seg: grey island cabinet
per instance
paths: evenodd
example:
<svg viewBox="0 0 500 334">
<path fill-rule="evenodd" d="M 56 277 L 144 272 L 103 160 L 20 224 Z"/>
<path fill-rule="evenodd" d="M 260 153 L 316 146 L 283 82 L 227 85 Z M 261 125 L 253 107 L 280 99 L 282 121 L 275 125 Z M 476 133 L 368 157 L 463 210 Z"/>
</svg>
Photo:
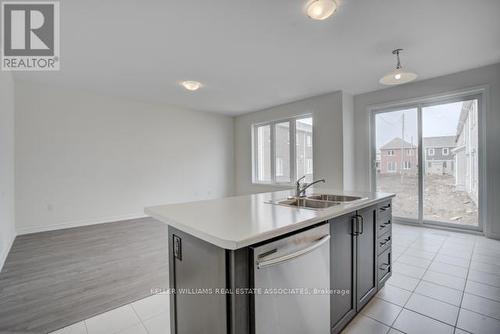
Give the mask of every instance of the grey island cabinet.
<svg viewBox="0 0 500 334">
<path fill-rule="evenodd" d="M 304 207 L 287 199 L 293 193 L 286 191 L 240 196 L 205 201 L 150 207 L 144 212 L 168 225 L 170 278 L 167 287 L 170 294 L 171 334 L 203 333 L 212 334 L 324 333 L 339 333 L 379 290 L 391 275 L 392 210 L 391 201 L 393 194 L 381 193 L 356 193 L 322 189 L 311 192 L 308 196 L 313 199 L 322 200 L 316 193 L 341 195 L 351 200 L 330 205 L 320 209 Z"/>
</svg>

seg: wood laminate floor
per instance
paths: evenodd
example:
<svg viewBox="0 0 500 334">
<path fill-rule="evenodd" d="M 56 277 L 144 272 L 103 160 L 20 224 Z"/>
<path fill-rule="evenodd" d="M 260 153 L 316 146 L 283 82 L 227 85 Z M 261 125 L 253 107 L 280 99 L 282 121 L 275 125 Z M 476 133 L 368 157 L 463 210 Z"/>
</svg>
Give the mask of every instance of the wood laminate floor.
<svg viewBox="0 0 500 334">
<path fill-rule="evenodd" d="M 0 275 L 0 333 L 47 333 L 148 296 L 152 288 L 168 288 L 167 226 L 150 218 L 145 218 L 18 236 L 15 241 Z"/>
</svg>

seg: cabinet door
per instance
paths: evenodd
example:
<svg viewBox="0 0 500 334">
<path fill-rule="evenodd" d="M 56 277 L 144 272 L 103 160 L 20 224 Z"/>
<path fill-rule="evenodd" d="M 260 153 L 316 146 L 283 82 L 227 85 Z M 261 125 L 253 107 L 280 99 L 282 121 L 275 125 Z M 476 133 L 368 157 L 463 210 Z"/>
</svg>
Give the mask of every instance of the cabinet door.
<svg viewBox="0 0 500 334">
<path fill-rule="evenodd" d="M 169 228 L 169 262 L 170 288 L 174 288 L 178 291 L 197 291 L 197 289 L 209 289 L 224 288 L 226 283 L 225 250 L 170 227 Z M 171 334 L 211 333 L 227 333 L 226 306 L 227 302 L 225 294 L 202 294 L 178 293 L 171 295 Z"/>
<path fill-rule="evenodd" d="M 331 237 L 330 250 L 330 270 L 331 286 L 334 292 L 331 296 L 331 300 L 330 317 L 331 321 L 332 333 L 337 333 L 356 315 L 355 282 L 355 237 L 353 234 L 353 220 L 354 214 L 350 214 L 330 220 L 330 233 Z"/>
<path fill-rule="evenodd" d="M 358 236 L 357 237 L 356 271 L 357 275 L 357 310 L 359 311 L 371 298 L 377 291 L 377 271 L 376 234 L 376 207 L 372 206 L 358 211 L 358 216 L 360 216 Z"/>
</svg>

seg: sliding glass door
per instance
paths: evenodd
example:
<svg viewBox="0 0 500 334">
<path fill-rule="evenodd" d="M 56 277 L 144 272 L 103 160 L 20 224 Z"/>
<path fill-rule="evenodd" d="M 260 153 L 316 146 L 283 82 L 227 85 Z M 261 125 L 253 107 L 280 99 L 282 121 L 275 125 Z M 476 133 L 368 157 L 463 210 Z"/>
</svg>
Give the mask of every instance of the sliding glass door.
<svg viewBox="0 0 500 334">
<path fill-rule="evenodd" d="M 418 127 L 417 108 L 412 108 L 408 109 L 396 110 L 389 112 L 379 113 L 375 114 L 376 138 L 376 189 L 380 192 L 392 192 L 398 195 L 394 198 L 393 209 L 393 215 L 404 218 L 414 220 L 418 220 Z"/>
<path fill-rule="evenodd" d="M 378 109 L 373 115 L 373 128 L 374 186 L 377 191 L 397 193 L 393 205 L 393 215 L 403 221 L 421 224 L 432 224 L 480 230 L 479 210 L 481 197 L 479 146 L 480 130 L 480 96 L 473 96 L 431 103 L 422 103 L 395 109 Z"/>
</svg>

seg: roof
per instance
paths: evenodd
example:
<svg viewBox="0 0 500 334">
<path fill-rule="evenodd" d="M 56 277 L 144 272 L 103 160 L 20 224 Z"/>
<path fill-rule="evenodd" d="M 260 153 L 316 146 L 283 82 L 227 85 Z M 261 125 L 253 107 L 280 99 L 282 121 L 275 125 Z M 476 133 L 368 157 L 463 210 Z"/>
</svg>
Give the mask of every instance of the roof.
<svg viewBox="0 0 500 334">
<path fill-rule="evenodd" d="M 436 137 L 424 137 L 423 139 L 423 143 L 424 147 L 429 148 L 434 148 L 451 147 L 455 147 L 455 136 L 440 136 Z"/>
<path fill-rule="evenodd" d="M 470 111 L 473 107 L 474 100 L 470 100 L 468 101 L 464 101 L 462 107 L 457 128 L 456 140 L 458 140 L 458 138 L 463 130 L 465 122 L 468 116 Z"/>
<path fill-rule="evenodd" d="M 380 150 L 396 149 L 407 148 L 416 148 L 416 146 L 398 137 L 393 139 L 381 147 Z"/>
</svg>

